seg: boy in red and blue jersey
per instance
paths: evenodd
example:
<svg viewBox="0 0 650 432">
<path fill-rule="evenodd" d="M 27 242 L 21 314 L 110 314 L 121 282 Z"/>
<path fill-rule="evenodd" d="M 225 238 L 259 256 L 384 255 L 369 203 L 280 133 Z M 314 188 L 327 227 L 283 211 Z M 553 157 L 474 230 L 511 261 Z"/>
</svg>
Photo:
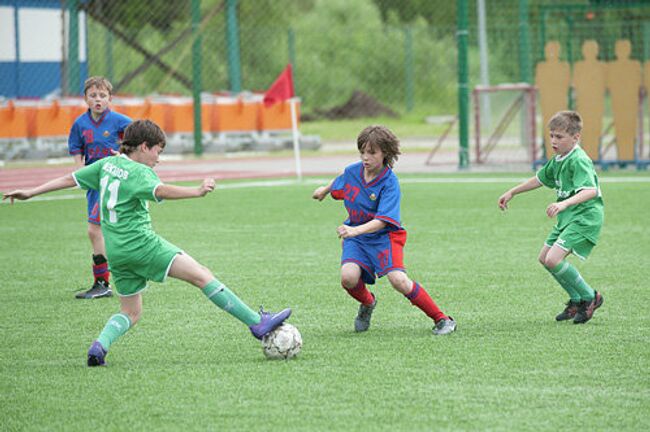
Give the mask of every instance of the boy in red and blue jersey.
<svg viewBox="0 0 650 432">
<path fill-rule="evenodd" d="M 112 85 L 106 78 L 97 76 L 88 78 L 84 85 L 84 92 L 85 100 L 89 107 L 88 111 L 76 119 L 70 131 L 68 143 L 69 153 L 74 157 L 75 163 L 79 168 L 93 163 L 103 158 L 117 153 L 125 129 L 131 122 L 130 118 L 110 110 L 109 106 L 112 96 Z M 88 233 L 93 249 L 93 271 L 94 281 L 92 286 L 88 291 L 77 293 L 76 298 L 87 299 L 112 296 L 112 292 L 109 282 L 110 275 L 106 256 L 104 240 L 100 227 L 99 192 L 92 190 L 87 190 Z"/>
<path fill-rule="evenodd" d="M 387 276 L 391 285 L 435 322 L 433 334 L 444 335 L 454 332 L 457 324 L 452 318 L 443 313 L 422 286 L 408 277 L 403 262 L 403 250 L 407 236 L 406 230 L 401 226 L 400 209 L 401 193 L 398 179 L 391 169 L 399 154 L 399 141 L 388 128 L 381 126 L 369 126 L 361 132 L 357 139 L 357 146 L 361 156 L 361 161 L 348 166 L 341 175 L 332 180 L 328 185 L 317 188 L 313 194 L 313 198 L 322 201 L 329 193 L 335 200 L 343 200 L 349 217 L 337 230 L 338 236 L 343 239 L 343 249 L 341 263 L 341 284 L 348 294 L 361 303 L 355 321 L 355 331 L 360 332 L 368 330 L 371 317 L 377 303 L 376 296 L 367 289 L 366 284 L 374 284 L 377 277 Z"/>
</svg>

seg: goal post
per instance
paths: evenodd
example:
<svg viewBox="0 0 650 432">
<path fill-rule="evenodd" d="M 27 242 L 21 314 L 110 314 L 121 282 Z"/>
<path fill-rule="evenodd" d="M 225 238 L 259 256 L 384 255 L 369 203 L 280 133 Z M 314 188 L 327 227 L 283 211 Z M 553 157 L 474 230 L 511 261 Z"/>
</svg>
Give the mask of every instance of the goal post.
<svg viewBox="0 0 650 432">
<path fill-rule="evenodd" d="M 536 136 L 536 87 L 527 83 L 516 83 L 485 86 L 477 85 L 472 92 L 472 100 L 474 109 L 475 147 L 474 163 L 481 164 L 507 165 L 512 164 L 529 164 L 534 167 L 543 156 L 540 152 Z M 483 104 L 484 94 L 490 98 L 489 114 Z"/>
</svg>

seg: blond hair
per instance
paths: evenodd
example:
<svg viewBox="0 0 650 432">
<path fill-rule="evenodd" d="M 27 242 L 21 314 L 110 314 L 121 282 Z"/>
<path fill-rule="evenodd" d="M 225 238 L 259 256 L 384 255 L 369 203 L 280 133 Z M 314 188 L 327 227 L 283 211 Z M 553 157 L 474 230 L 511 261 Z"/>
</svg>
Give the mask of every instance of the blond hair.
<svg viewBox="0 0 650 432">
<path fill-rule="evenodd" d="M 88 89 L 94 86 L 98 88 L 103 88 L 107 90 L 110 96 L 112 93 L 113 87 L 109 80 L 102 76 L 92 76 L 85 80 L 84 85 L 84 95 L 87 93 Z"/>
<path fill-rule="evenodd" d="M 563 131 L 571 135 L 574 135 L 582 131 L 583 123 L 581 116 L 576 111 L 560 111 L 553 116 L 549 121 L 548 126 L 550 131 Z"/>
</svg>

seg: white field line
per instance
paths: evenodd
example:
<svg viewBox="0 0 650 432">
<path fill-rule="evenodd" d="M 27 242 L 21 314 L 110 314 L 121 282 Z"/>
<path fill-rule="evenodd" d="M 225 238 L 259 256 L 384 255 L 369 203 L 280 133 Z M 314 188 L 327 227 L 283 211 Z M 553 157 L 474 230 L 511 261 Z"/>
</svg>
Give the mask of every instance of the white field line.
<svg viewBox="0 0 650 432">
<path fill-rule="evenodd" d="M 527 179 L 523 177 L 519 178 L 511 177 L 467 177 L 463 178 L 457 177 L 434 177 L 428 178 L 425 177 L 421 178 L 406 178 L 400 179 L 400 184 L 447 184 L 452 183 L 475 184 L 505 183 L 514 185 Z M 332 178 L 308 178 L 299 183 L 296 179 L 242 182 L 222 184 L 217 184 L 216 189 L 226 190 L 230 189 L 253 188 L 276 187 L 305 184 L 312 185 L 326 184 Z M 650 177 L 600 177 L 600 183 L 650 183 Z M 85 197 L 85 193 L 70 194 L 50 196 L 42 196 L 36 197 L 27 201 L 19 201 L 25 203 L 44 201 L 52 201 L 76 199 L 80 199 Z M 9 201 L 0 201 L 0 204 L 9 204 Z"/>
</svg>

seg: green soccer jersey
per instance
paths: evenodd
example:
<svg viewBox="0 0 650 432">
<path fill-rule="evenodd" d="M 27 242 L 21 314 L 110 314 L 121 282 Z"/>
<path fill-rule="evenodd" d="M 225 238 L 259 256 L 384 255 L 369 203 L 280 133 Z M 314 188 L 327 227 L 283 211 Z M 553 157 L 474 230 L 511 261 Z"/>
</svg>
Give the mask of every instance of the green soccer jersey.
<svg viewBox="0 0 650 432">
<path fill-rule="evenodd" d="M 584 189 L 594 189 L 598 190 L 598 195 L 594 198 L 568 208 L 558 214 L 556 227 L 560 230 L 564 230 L 569 224 L 574 223 L 581 228 L 582 234 L 593 243 L 597 242 L 604 217 L 604 207 L 597 176 L 592 161 L 580 146 L 576 145 L 567 155 L 563 156 L 558 155 L 552 158 L 541 168 L 537 171 L 536 176 L 540 183 L 547 187 L 555 189 L 557 194 L 557 201 L 560 202 L 571 197 Z"/>
<path fill-rule="evenodd" d="M 150 167 L 132 160 L 125 155 L 120 155 L 101 159 L 77 171 L 73 175 L 77 184 L 83 189 L 91 189 L 100 191 L 100 206 L 101 224 L 108 259 L 112 267 L 129 261 L 135 256 L 142 257 L 148 255 L 160 240 L 153 230 L 147 201 L 159 201 L 155 195 L 155 190 L 162 182 Z"/>
</svg>

